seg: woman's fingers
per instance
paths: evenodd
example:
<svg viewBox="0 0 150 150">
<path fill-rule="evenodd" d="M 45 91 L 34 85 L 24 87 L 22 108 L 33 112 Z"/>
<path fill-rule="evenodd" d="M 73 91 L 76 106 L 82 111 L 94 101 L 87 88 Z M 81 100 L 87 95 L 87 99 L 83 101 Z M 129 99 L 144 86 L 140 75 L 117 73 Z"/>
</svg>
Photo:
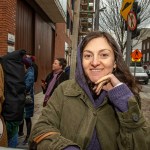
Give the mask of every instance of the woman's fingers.
<svg viewBox="0 0 150 150">
<path fill-rule="evenodd" d="M 107 76 L 104 76 L 101 78 L 96 82 L 94 83 L 97 84 L 98 84 L 106 80 L 110 80 L 110 75 L 105 75 Z"/>
<path fill-rule="evenodd" d="M 101 78 L 96 82 L 95 83 L 95 87 L 93 89 L 97 95 L 100 93 L 101 89 L 103 89 L 107 91 L 111 90 L 113 87 L 120 83 L 120 81 L 112 74 L 106 74 L 108 75 L 104 76 Z"/>
<path fill-rule="evenodd" d="M 107 84 L 110 80 L 109 75 L 107 75 L 103 77 L 96 82 L 94 83 L 96 84 L 94 88 L 93 89 L 97 95 L 99 95 L 101 90 L 105 84 Z"/>
<path fill-rule="evenodd" d="M 109 82 L 108 78 L 107 80 L 102 81 L 94 87 L 97 87 L 95 88 L 95 92 L 98 96 L 100 93 L 100 92 L 104 85 L 108 83 Z"/>
<path fill-rule="evenodd" d="M 105 80 L 109 80 L 110 84 L 111 82 L 112 87 L 113 87 L 120 83 L 120 82 L 113 74 L 109 74 L 105 76 L 104 76 L 101 78 L 96 82 L 94 83 L 97 84 L 98 84 Z"/>
</svg>

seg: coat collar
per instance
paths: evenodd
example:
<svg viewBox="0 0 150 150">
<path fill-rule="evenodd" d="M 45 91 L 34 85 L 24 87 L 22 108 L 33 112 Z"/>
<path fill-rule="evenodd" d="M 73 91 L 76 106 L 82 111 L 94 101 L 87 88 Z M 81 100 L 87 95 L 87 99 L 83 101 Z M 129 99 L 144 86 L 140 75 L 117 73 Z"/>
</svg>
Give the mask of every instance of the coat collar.
<svg viewBox="0 0 150 150">
<path fill-rule="evenodd" d="M 87 95 L 86 94 L 78 84 L 75 80 L 70 80 L 72 81 L 68 83 L 70 84 L 67 84 L 66 88 L 64 90 L 64 95 L 67 96 L 73 97 L 78 96 L 79 96 L 82 101 L 89 107 L 94 108 L 94 106 Z"/>
<path fill-rule="evenodd" d="M 69 96 L 78 96 L 84 94 L 84 92 L 81 88 L 76 82 L 75 80 L 70 80 L 69 84 L 67 84 L 66 88 L 64 90 L 64 95 Z"/>
<path fill-rule="evenodd" d="M 94 108 L 94 109 L 99 107 L 100 106 L 106 105 L 104 104 L 107 103 L 108 99 L 108 97 L 106 96 L 103 97 L 103 99 L 102 103 L 101 103 L 95 107 L 89 98 L 83 90 L 75 80 L 71 80 L 67 83 L 69 84 L 66 84 L 66 88 L 62 90 L 64 90 L 64 95 L 67 96 L 71 97 L 75 97 L 79 96 L 82 101 L 89 107 Z"/>
</svg>

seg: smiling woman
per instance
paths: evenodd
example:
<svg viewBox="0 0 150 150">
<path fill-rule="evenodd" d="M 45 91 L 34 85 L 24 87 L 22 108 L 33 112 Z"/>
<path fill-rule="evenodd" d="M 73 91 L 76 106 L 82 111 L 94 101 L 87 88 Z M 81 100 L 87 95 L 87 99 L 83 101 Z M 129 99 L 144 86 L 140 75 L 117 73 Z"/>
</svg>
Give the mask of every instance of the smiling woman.
<svg viewBox="0 0 150 150">
<path fill-rule="evenodd" d="M 38 121 L 33 128 L 29 144 L 31 149 L 31 147 L 38 137 L 45 136 L 40 142 L 37 142 L 37 149 L 75 150 L 121 150 L 130 148 L 131 150 L 136 149 L 150 150 L 150 139 L 149 137 L 150 129 L 147 125 L 139 107 L 137 100 L 139 88 L 125 63 L 124 62 L 121 51 L 115 41 L 110 34 L 103 32 L 90 32 L 83 40 L 78 47 L 77 56 L 77 64 L 75 76 L 75 79 L 66 81 L 59 85 L 55 90 L 43 111 Z"/>
<path fill-rule="evenodd" d="M 83 50 L 83 54 L 82 58 L 83 68 L 86 75 L 92 82 L 96 82 L 96 81 L 104 76 L 109 74 L 112 73 L 114 67 L 115 69 L 116 67 L 116 66 L 114 54 L 113 50 L 109 45 L 106 39 L 104 38 L 96 38 L 92 40 L 86 45 L 86 46 Z M 99 43 L 104 43 L 100 45 Z"/>
</svg>

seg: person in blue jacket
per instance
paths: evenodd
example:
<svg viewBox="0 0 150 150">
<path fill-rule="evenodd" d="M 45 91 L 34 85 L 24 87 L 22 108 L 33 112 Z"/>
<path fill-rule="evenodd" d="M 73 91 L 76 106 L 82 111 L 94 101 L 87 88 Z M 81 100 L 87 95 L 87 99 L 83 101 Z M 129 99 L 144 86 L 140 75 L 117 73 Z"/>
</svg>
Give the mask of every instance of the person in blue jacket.
<svg viewBox="0 0 150 150">
<path fill-rule="evenodd" d="M 28 139 L 30 135 L 32 124 L 31 116 L 32 117 L 33 117 L 34 111 L 34 69 L 32 65 L 32 59 L 29 57 L 25 56 L 23 59 L 23 60 L 25 67 L 25 83 L 26 87 L 25 91 L 26 95 L 28 92 L 31 97 L 32 97 L 33 103 L 29 104 L 26 104 L 25 107 L 25 118 L 27 130 L 27 133 L 24 141 L 23 142 L 24 145 L 28 143 Z M 18 132 L 19 136 L 20 136 L 24 135 L 23 130 L 24 120 L 21 125 L 19 127 L 19 134 Z"/>
</svg>

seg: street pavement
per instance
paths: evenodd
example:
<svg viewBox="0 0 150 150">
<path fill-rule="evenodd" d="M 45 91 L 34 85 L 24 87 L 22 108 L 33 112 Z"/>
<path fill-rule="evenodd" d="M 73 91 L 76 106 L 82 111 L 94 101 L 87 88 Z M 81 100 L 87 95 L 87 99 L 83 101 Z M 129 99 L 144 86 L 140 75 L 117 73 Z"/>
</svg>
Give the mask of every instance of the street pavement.
<svg viewBox="0 0 150 150">
<path fill-rule="evenodd" d="M 43 107 L 42 105 L 43 105 L 44 96 L 43 92 L 41 92 L 35 95 L 35 105 L 34 116 L 32 118 L 32 126 L 34 126 L 34 125 L 38 119 L 40 114 L 41 114 L 41 111 Z M 26 149 L 28 149 L 28 144 L 24 145 L 22 144 L 25 138 L 26 134 L 26 124 L 24 124 L 24 136 L 18 138 L 18 144 L 17 148 L 24 149 L 28 150 Z"/>
<path fill-rule="evenodd" d="M 147 123 L 148 121 L 150 125 L 150 81 L 149 79 L 149 84 L 147 85 L 142 85 L 142 93 L 141 91 L 140 95 L 142 99 L 141 100 L 142 104 L 142 108 L 143 114 L 145 118 L 147 121 Z"/>
</svg>

